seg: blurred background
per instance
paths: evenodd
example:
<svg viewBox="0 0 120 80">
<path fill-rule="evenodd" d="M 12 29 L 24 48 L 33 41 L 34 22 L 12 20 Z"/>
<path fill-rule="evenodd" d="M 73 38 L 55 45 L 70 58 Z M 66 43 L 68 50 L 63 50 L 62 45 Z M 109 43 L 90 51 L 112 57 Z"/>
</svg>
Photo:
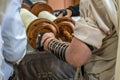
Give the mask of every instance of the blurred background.
<svg viewBox="0 0 120 80">
<path fill-rule="evenodd" d="M 33 3 L 38 2 L 44 2 L 50 5 L 53 9 L 53 10 L 64 9 L 68 7 L 68 6 L 72 6 L 78 4 L 80 0 L 31 0 Z"/>
</svg>

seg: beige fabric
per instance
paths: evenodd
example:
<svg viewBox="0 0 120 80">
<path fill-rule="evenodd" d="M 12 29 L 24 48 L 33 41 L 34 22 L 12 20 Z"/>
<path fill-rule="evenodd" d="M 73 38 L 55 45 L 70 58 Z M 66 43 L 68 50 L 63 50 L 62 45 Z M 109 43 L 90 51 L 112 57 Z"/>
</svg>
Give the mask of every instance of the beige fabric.
<svg viewBox="0 0 120 80">
<path fill-rule="evenodd" d="M 81 17 L 79 21 L 77 23 L 76 21 L 76 26 L 75 31 L 73 35 L 84 42 L 93 46 L 97 48 L 94 52 L 93 50 L 93 54 L 89 60 L 85 65 L 85 71 L 87 75 L 86 79 L 84 80 L 113 80 L 114 78 L 114 72 L 115 64 L 117 49 L 118 39 L 117 35 L 115 31 L 115 27 L 113 25 L 112 21 L 110 19 L 109 15 L 108 15 L 105 7 L 102 2 L 102 0 L 81 0 L 80 7 L 80 13 Z M 80 80 L 82 80 L 81 78 Z"/>
<path fill-rule="evenodd" d="M 75 29 L 74 36 L 86 43 L 87 43 L 97 48 L 100 48 L 102 44 L 102 39 L 105 38 L 105 34 L 98 28 L 94 21 L 93 21 L 89 18 L 88 17 L 84 19 L 86 19 L 85 21 L 81 16 L 81 20 L 80 18 L 79 22 L 76 22 L 76 27 L 75 25 L 76 28 Z M 86 22 L 87 19 L 88 22 Z"/>
<path fill-rule="evenodd" d="M 103 4 L 105 7 L 109 15 L 111 20 L 115 26 L 115 27 L 118 34 L 118 21 L 117 10 L 116 1 L 114 0 L 102 0 Z"/>
<path fill-rule="evenodd" d="M 120 62 L 119 64 L 120 58 L 120 0 L 102 0 L 106 8 L 111 19 L 115 26 L 118 36 L 118 44 L 117 53 L 117 57 L 115 71 L 115 80 L 120 80 Z"/>
<path fill-rule="evenodd" d="M 102 40 L 106 37 L 105 36 L 112 33 L 113 24 L 112 23 L 110 20 L 110 19 L 103 5 L 101 0 L 81 0 L 80 7 L 80 16 L 81 14 L 80 18 L 81 17 L 79 21 L 77 22 L 76 23 L 75 31 L 73 35 L 83 41 L 97 48 L 100 48 L 102 44 Z"/>
<path fill-rule="evenodd" d="M 115 80 L 120 80 L 120 0 L 116 0 L 116 1 L 118 5 L 118 27 L 119 33 L 118 34 L 119 36 L 118 41 L 119 39 L 118 44 L 117 57 L 115 71 Z"/>
<path fill-rule="evenodd" d="M 114 75 L 114 70 L 116 57 L 117 49 L 117 43 L 118 45 L 117 40 L 117 35 L 115 34 L 113 35 L 111 36 L 113 37 L 109 37 L 111 38 L 105 40 L 104 42 L 103 40 L 103 45 L 100 49 L 95 51 L 94 53 L 93 51 L 93 54 L 91 58 L 88 62 L 87 64 L 86 62 L 85 68 L 85 72 L 86 70 L 87 74 L 91 75 L 95 74 L 93 75 L 98 74 L 99 74 L 99 76 L 100 80 L 110 80 Z M 94 80 L 90 77 L 92 76 L 89 76 L 90 80 Z M 106 73 L 106 75 L 103 74 Z M 113 70 L 112 72 L 110 71 Z"/>
</svg>

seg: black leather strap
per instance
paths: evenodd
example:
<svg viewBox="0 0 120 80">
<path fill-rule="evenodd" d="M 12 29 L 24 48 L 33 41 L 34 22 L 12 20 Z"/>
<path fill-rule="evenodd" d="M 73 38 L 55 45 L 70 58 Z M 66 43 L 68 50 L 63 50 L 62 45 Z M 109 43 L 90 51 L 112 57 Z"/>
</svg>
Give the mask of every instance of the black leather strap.
<svg viewBox="0 0 120 80">
<path fill-rule="evenodd" d="M 43 36 L 45 33 L 46 32 L 43 32 L 39 34 L 36 42 L 36 47 L 39 51 L 43 51 L 44 49 L 44 45 L 41 45 L 41 41 Z"/>
<path fill-rule="evenodd" d="M 67 15 L 67 11 L 65 10 L 62 11 L 63 16 Z"/>
</svg>

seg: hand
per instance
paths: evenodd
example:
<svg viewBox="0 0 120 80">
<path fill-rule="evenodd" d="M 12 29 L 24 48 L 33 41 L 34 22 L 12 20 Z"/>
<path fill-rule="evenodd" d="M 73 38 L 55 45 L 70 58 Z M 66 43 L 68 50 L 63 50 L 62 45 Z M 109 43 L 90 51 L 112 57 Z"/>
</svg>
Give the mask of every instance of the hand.
<svg viewBox="0 0 120 80">
<path fill-rule="evenodd" d="M 37 45 L 37 49 L 41 51 L 44 50 L 48 50 L 48 44 L 51 39 L 55 39 L 55 37 L 54 33 L 50 32 L 51 33 L 40 33 L 40 35 L 38 35 Z"/>
<path fill-rule="evenodd" d="M 62 11 L 61 12 L 58 16 L 58 18 L 63 17 L 71 17 L 72 13 L 72 11 L 68 9 L 66 9 Z"/>
<path fill-rule="evenodd" d="M 48 46 L 49 42 L 53 39 L 56 39 L 54 34 L 52 33 L 45 33 L 43 36 L 41 43 L 42 44 L 44 45 L 44 50 L 48 51 Z"/>
</svg>

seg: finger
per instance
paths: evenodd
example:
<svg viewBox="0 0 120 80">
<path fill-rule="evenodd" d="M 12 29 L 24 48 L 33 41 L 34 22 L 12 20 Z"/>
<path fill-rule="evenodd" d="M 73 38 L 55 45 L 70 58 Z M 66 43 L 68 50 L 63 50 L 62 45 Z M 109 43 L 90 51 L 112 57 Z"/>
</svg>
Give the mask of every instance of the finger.
<svg viewBox="0 0 120 80">
<path fill-rule="evenodd" d="M 64 17 L 63 16 L 62 12 L 61 14 L 58 15 L 58 18 Z"/>
</svg>

